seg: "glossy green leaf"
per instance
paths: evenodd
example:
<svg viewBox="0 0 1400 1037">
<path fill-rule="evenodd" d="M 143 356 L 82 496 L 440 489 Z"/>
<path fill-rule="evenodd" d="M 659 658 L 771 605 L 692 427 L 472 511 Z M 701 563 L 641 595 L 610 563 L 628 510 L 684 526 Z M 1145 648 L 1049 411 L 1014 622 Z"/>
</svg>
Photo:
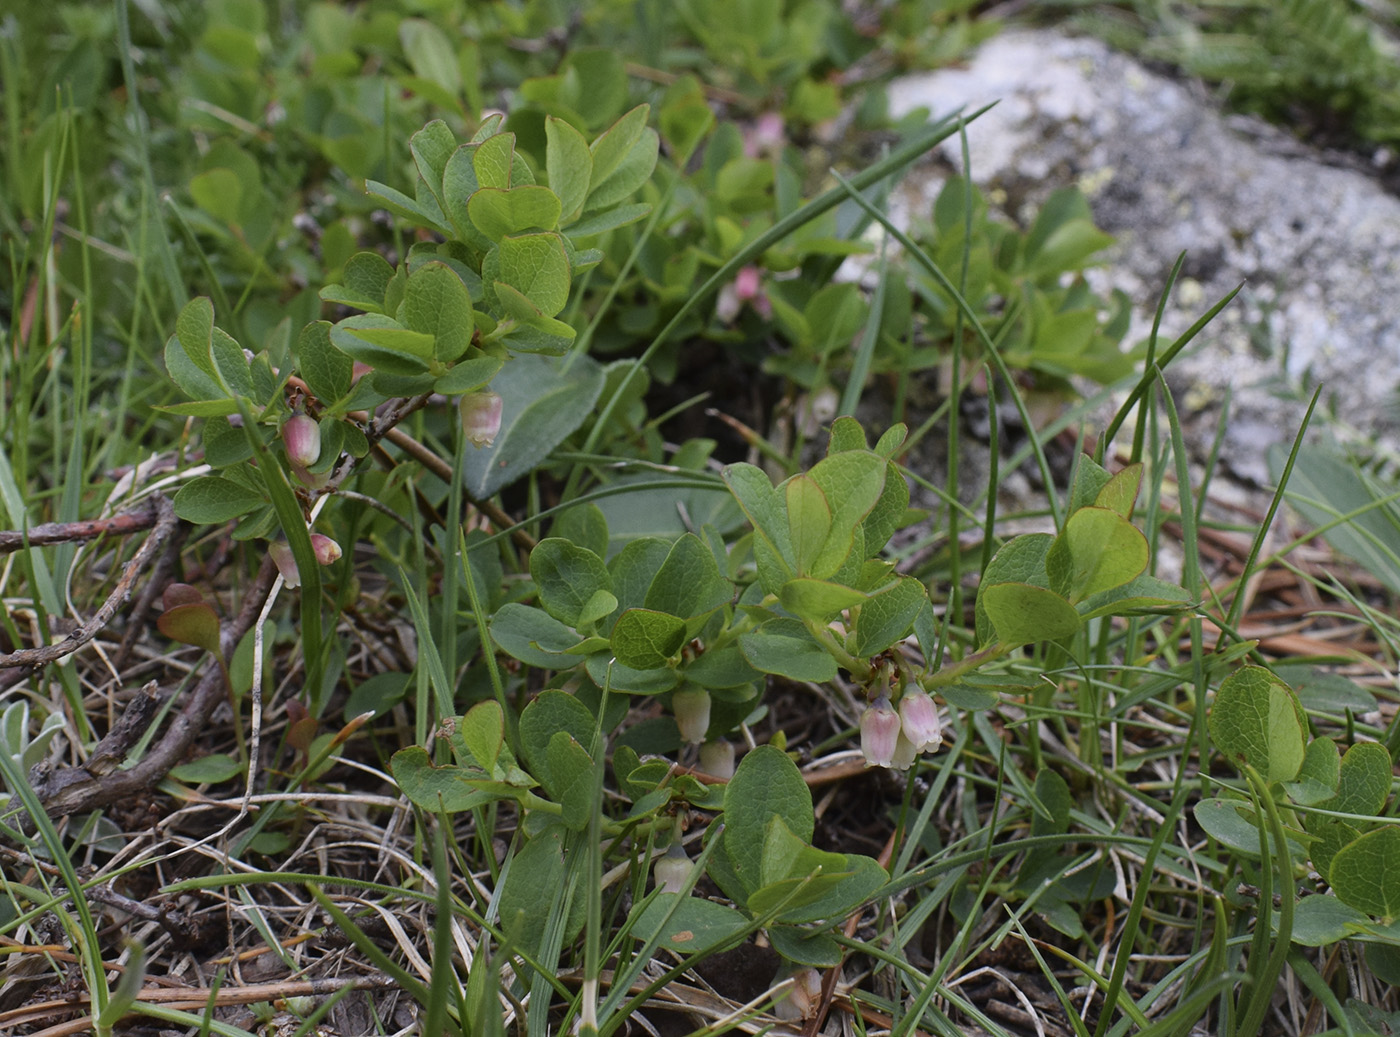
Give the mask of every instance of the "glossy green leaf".
<svg viewBox="0 0 1400 1037">
<path fill-rule="evenodd" d="M 784 500 L 763 471 L 747 463 L 728 465 L 721 471 L 724 480 L 755 530 L 755 554 L 764 588 L 775 595 L 781 585 L 796 575 Z"/>
<path fill-rule="evenodd" d="M 331 343 L 331 323 L 324 321 L 316 321 L 305 325 L 299 337 L 296 349 L 298 370 L 309 388 L 321 402 L 328 405 L 337 402 L 349 393 L 353 378 L 353 360 Z"/>
<path fill-rule="evenodd" d="M 1022 583 L 1049 589 L 1049 579 L 1046 569 L 1046 557 L 1055 539 L 1052 534 L 1026 534 L 1010 540 L 998 550 L 982 575 L 975 608 L 975 617 L 978 645 L 988 644 L 996 633 L 986 609 L 986 592 L 990 587 L 1005 583 Z"/>
<path fill-rule="evenodd" d="M 564 856 L 564 828 L 559 825 L 552 825 L 530 838 L 512 858 L 501 881 L 499 907 L 500 925 L 512 940 L 513 947 L 530 956 L 538 955 L 548 926 L 552 906 L 566 888 L 566 866 Z M 585 899 L 581 893 L 574 900 L 581 907 Z"/>
<path fill-rule="evenodd" d="M 337 303 L 372 312 L 382 313 L 386 291 L 395 271 L 384 258 L 375 252 L 363 251 L 355 254 L 346 264 L 343 283 L 327 285 L 320 290 L 320 297 L 323 301 Z"/>
<path fill-rule="evenodd" d="M 799 474 L 788 480 L 783 486 L 788 516 L 789 531 L 795 565 L 799 576 L 809 572 L 826 544 L 832 528 L 832 510 L 821 487 L 810 475 Z"/>
<path fill-rule="evenodd" d="M 840 854 L 841 861 L 839 878 L 803 904 L 789 904 L 779 915 L 780 921 L 788 923 L 808 923 L 843 919 L 873 897 L 889 880 L 888 874 L 872 857 L 856 854 Z M 749 907 L 754 907 L 752 898 Z"/>
<path fill-rule="evenodd" d="M 667 554 L 646 592 L 645 607 L 687 619 L 704 615 L 729 602 L 733 596 L 733 586 L 721 573 L 714 554 L 696 535 L 688 533 L 678 538 Z"/>
<path fill-rule="evenodd" d="M 820 487 L 831 510 L 830 533 L 820 552 L 803 575 L 826 579 L 836 573 L 848 559 L 855 544 L 856 529 L 873 509 L 883 492 L 888 461 L 869 451 L 849 451 L 828 456 L 812 468 L 808 475 Z"/>
<path fill-rule="evenodd" d="M 457 734 L 476 763 L 489 775 L 498 776 L 498 765 L 504 745 L 504 714 L 500 704 L 494 701 L 480 702 L 457 722 Z"/>
<path fill-rule="evenodd" d="M 592 162 L 589 191 L 591 195 L 616 173 L 628 158 L 635 146 L 641 143 L 649 113 L 649 105 L 643 104 L 626 113 L 596 139 L 590 147 Z"/>
<path fill-rule="evenodd" d="M 431 120 L 410 137 L 410 149 L 420 181 L 417 201 L 421 205 L 426 201 L 422 188 L 426 187 L 437 216 L 443 212 L 441 189 L 444 169 L 449 158 L 456 147 L 456 139 L 444 120 Z"/>
<path fill-rule="evenodd" d="M 1094 505 L 1114 512 L 1129 520 L 1140 489 L 1143 473 L 1143 464 L 1135 463 L 1127 466 L 1109 479 L 1100 490 L 1094 501 Z"/>
<path fill-rule="evenodd" d="M 221 385 L 191 360 L 176 337 L 172 335 L 166 342 L 164 349 L 166 369 L 171 378 L 189 398 L 219 408 L 208 413 L 227 414 L 237 412 L 237 404 L 228 399 Z"/>
<path fill-rule="evenodd" d="M 514 148 L 516 139 L 514 133 L 498 133 L 482 139 L 473 155 L 474 168 L 482 189 L 507 190 L 513 186 L 511 174 L 515 166 L 514 161 L 515 153 Z"/>
<path fill-rule="evenodd" d="M 600 180 L 597 174 L 597 158 L 595 152 L 595 163 L 586 205 L 589 211 L 603 210 L 627 199 L 643 186 L 651 177 L 656 165 L 659 152 L 659 136 L 654 129 L 646 128 L 611 174 Z"/>
<path fill-rule="evenodd" d="M 330 337 L 334 346 L 354 360 L 358 360 L 390 375 L 416 375 L 426 372 L 434 351 L 434 340 L 432 336 L 409 330 L 389 318 L 373 314 L 345 318 L 331 328 Z"/>
<path fill-rule="evenodd" d="M 1260 829 L 1257 817 L 1249 808 L 1249 804 L 1233 799 L 1215 798 L 1200 802 L 1193 809 L 1194 816 L 1205 832 L 1228 849 L 1257 861 L 1260 855 Z"/>
<path fill-rule="evenodd" d="M 1330 875 L 1332 863 L 1337 853 L 1344 847 L 1359 838 L 1361 831 L 1353 825 L 1331 818 L 1310 818 L 1308 824 L 1308 833 L 1313 838 L 1308 848 L 1308 857 L 1319 874 L 1325 878 Z"/>
<path fill-rule="evenodd" d="M 584 663 L 588 674 L 599 687 L 606 687 L 615 692 L 642 695 L 657 695 L 673 689 L 680 680 L 677 671 L 669 667 L 645 668 L 630 667 L 614 658 L 609 650 L 588 656 Z"/>
<path fill-rule="evenodd" d="M 591 744 L 595 728 L 595 719 L 591 711 L 573 695 L 557 689 L 546 689 L 530 702 L 521 713 L 519 724 L 519 737 L 525 760 L 547 789 L 553 787 L 548 757 L 549 740 L 558 732 L 567 732 L 582 746 Z"/>
<path fill-rule="evenodd" d="M 434 388 L 437 392 L 451 396 L 462 394 L 485 388 L 501 369 L 504 363 L 502 358 L 491 356 L 478 356 L 459 362 L 434 382 Z"/>
<path fill-rule="evenodd" d="M 191 299 L 181 310 L 176 322 L 176 336 L 186 355 L 197 368 L 217 383 L 217 374 L 211 353 L 212 338 L 214 327 L 214 312 L 212 303 L 206 296 Z"/>
<path fill-rule="evenodd" d="M 1291 936 L 1292 942 L 1303 946 L 1316 947 L 1331 945 L 1356 934 L 1367 927 L 1369 920 L 1365 914 L 1333 895 L 1315 895 L 1303 897 L 1296 905 Z"/>
<path fill-rule="evenodd" d="M 762 678 L 762 673 L 750 665 L 737 644 L 731 644 L 723 647 L 706 651 L 697 656 L 684 670 L 684 675 L 687 680 L 709 689 L 729 689 L 752 684 Z"/>
<path fill-rule="evenodd" d="M 531 666 L 558 670 L 571 669 L 579 663 L 578 657 L 564 652 L 580 643 L 579 635 L 544 611 L 517 603 L 507 603 L 492 618 L 490 628 L 492 638 L 509 655 Z"/>
<path fill-rule="evenodd" d="M 1393 770 L 1390 754 L 1383 745 L 1373 742 L 1357 742 L 1340 759 L 1336 799 L 1324 805 L 1329 809 L 1345 813 L 1376 816 L 1380 814 L 1389 796 L 1392 782 Z"/>
<path fill-rule="evenodd" d="M 1144 574 L 1120 586 L 1093 594 L 1076 604 L 1076 608 L 1083 620 L 1106 615 L 1123 616 L 1179 612 L 1193 604 L 1190 596 L 1181 586 Z"/>
<path fill-rule="evenodd" d="M 396 752 L 390 760 L 390 770 L 401 791 L 416 805 L 427 811 L 454 813 L 469 810 L 488 802 L 494 797 L 480 791 L 467 781 L 469 777 L 481 777 L 483 772 L 470 770 L 456 765 L 436 765 L 421 746 L 410 746 Z"/>
<path fill-rule="evenodd" d="M 775 924 L 768 927 L 766 931 L 774 950 L 789 962 L 820 969 L 838 967 L 845 958 L 844 948 L 826 931 L 790 925 Z"/>
<path fill-rule="evenodd" d="M 1306 747 L 1303 762 L 1295 781 L 1285 783 L 1284 788 L 1293 802 L 1303 805 L 1318 805 L 1336 797 L 1340 779 L 1341 757 L 1335 742 L 1329 738 L 1314 738 Z"/>
</svg>

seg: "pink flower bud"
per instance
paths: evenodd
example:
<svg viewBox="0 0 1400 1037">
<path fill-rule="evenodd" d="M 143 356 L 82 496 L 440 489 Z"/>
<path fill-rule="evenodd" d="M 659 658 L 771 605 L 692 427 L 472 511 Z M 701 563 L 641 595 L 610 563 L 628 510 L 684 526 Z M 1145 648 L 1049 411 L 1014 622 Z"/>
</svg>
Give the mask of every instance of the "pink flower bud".
<svg viewBox="0 0 1400 1037">
<path fill-rule="evenodd" d="M 466 439 L 477 448 L 491 446 L 500 430 L 503 411 L 503 401 L 501 396 L 493 392 L 475 392 L 462 395 L 459 405 Z"/>
<path fill-rule="evenodd" d="M 761 290 L 761 271 L 758 267 L 750 265 L 740 269 L 735 277 L 734 283 L 736 296 L 741 301 L 749 301 L 758 296 Z"/>
<path fill-rule="evenodd" d="M 750 158 L 757 158 L 775 154 L 779 151 L 785 142 L 784 121 L 780 113 L 769 111 L 761 114 L 744 134 L 744 154 Z"/>
<path fill-rule="evenodd" d="M 341 548 L 334 540 L 322 534 L 313 533 L 310 537 L 313 550 L 318 562 L 323 566 L 331 564 L 340 558 L 342 554 Z"/>
<path fill-rule="evenodd" d="M 280 541 L 275 541 L 269 543 L 269 552 L 277 567 L 286 587 L 291 590 L 300 587 L 300 574 L 290 547 L 287 543 Z"/>
<path fill-rule="evenodd" d="M 304 469 L 314 464 L 319 459 L 321 448 L 321 435 L 317 421 L 304 413 L 296 413 L 282 425 L 281 433 L 287 452 L 288 458 L 293 465 Z"/>
<path fill-rule="evenodd" d="M 935 750 L 941 745 L 942 738 L 940 721 L 937 708 L 931 697 L 921 690 L 912 688 L 905 691 L 899 702 L 899 711 L 902 721 L 903 733 L 914 746 L 916 752 Z"/>
<path fill-rule="evenodd" d="M 696 685 L 689 685 L 676 691 L 672 697 L 672 709 L 683 741 L 694 744 L 703 743 L 710 721 L 711 702 L 709 692 Z"/>
<path fill-rule="evenodd" d="M 692 869 L 692 865 L 679 839 L 673 841 L 666 854 L 659 858 L 654 865 L 654 877 L 657 888 L 662 892 L 681 893 Z"/>
<path fill-rule="evenodd" d="M 894 759 L 901 727 L 900 718 L 891 705 L 887 696 L 881 695 L 875 702 L 866 708 L 860 719 L 861 747 L 869 766 L 889 767 Z"/>
<path fill-rule="evenodd" d="M 699 752 L 699 764 L 702 771 L 716 778 L 729 779 L 733 777 L 735 770 L 735 746 L 724 738 L 703 743 Z"/>
</svg>

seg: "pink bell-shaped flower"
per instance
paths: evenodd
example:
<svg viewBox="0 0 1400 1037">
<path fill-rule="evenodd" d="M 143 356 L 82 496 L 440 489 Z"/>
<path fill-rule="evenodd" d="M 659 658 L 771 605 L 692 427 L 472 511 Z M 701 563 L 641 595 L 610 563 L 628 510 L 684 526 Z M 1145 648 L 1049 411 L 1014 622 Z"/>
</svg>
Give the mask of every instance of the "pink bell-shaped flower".
<svg viewBox="0 0 1400 1037">
<path fill-rule="evenodd" d="M 487 391 L 464 394 L 460 399 L 459 406 L 466 440 L 479 449 L 492 445 L 501 427 L 503 411 L 503 399 L 499 394 Z"/>
<path fill-rule="evenodd" d="M 861 747 L 868 766 L 890 767 L 894 758 L 901 729 L 900 718 L 891 705 L 888 697 L 883 694 L 864 710 L 860 720 Z"/>
<path fill-rule="evenodd" d="M 916 752 L 936 750 L 942 743 L 941 725 L 936 704 L 926 692 L 916 688 L 908 688 L 899 701 L 899 712 L 901 717 L 903 733 L 914 746 Z"/>
</svg>

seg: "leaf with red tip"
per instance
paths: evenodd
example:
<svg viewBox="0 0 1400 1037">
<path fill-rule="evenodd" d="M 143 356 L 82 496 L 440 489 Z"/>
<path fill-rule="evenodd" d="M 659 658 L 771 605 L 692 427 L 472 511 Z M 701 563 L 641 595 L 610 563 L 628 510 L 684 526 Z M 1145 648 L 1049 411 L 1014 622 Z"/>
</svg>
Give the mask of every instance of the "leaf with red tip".
<svg viewBox="0 0 1400 1037">
<path fill-rule="evenodd" d="M 166 610 L 157 618 L 157 626 L 162 634 L 174 641 L 203 648 L 216 656 L 221 655 L 219 619 L 212 608 L 201 600 L 196 603 L 180 604 Z"/>
<path fill-rule="evenodd" d="M 163 593 L 163 606 L 167 611 L 179 605 L 204 604 L 204 599 L 202 593 L 192 585 L 181 583 L 170 583 Z"/>
</svg>

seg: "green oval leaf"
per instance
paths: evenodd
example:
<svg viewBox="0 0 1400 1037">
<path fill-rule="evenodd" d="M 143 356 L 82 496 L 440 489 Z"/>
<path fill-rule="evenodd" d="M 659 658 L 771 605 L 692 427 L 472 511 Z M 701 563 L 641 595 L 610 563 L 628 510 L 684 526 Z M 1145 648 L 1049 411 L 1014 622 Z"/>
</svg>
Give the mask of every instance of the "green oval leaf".
<svg viewBox="0 0 1400 1037">
<path fill-rule="evenodd" d="M 397 315 L 400 321 L 412 331 L 432 336 L 434 340 L 434 358 L 444 362 L 456 361 L 470 347 L 475 326 L 474 313 L 469 291 L 458 275 L 446 263 L 428 262 L 414 269 L 407 279 L 404 298 Z"/>
<path fill-rule="evenodd" d="M 1253 766 L 1267 782 L 1290 781 L 1299 773 L 1305 756 L 1306 722 L 1300 705 L 1291 689 L 1264 667 L 1247 666 L 1226 678 L 1217 693 L 1208 718 L 1209 733 L 1217 748 L 1238 767 Z"/>
<path fill-rule="evenodd" d="M 823 624 L 828 622 L 845 610 L 861 604 L 867 597 L 863 592 L 837 582 L 807 578 L 797 578 L 784 584 L 779 593 L 779 599 L 784 609 L 800 618 Z"/>
<path fill-rule="evenodd" d="M 740 647 L 745 657 L 752 666 L 763 672 L 781 675 L 793 680 L 821 683 L 833 679 L 837 673 L 837 664 L 822 646 L 818 644 L 797 620 L 777 619 L 766 623 L 757 630 L 740 636 Z"/>
<path fill-rule="evenodd" d="M 1335 892 L 1342 901 L 1388 924 L 1400 916 L 1400 870 L 1393 865 L 1400 856 L 1400 826 L 1390 824 L 1360 837 L 1339 850 L 1332 861 L 1329 878 Z"/>
<path fill-rule="evenodd" d="M 546 169 L 549 187 L 560 199 L 562 220 L 567 223 L 577 217 L 587 197 L 593 164 L 591 152 L 583 135 L 569 123 L 553 116 L 547 116 L 545 122 L 546 146 Z"/>
<path fill-rule="evenodd" d="M 623 612 L 612 630 L 609 646 L 619 662 L 635 669 L 653 669 L 666 666 L 686 641 L 686 622 L 681 618 L 662 612 L 633 607 Z"/>
<path fill-rule="evenodd" d="M 604 562 L 592 552 L 556 536 L 541 541 L 532 552 L 529 563 L 531 574 L 537 586 L 542 607 L 553 617 L 570 626 L 577 626 L 583 609 L 599 590 L 611 590 L 611 577 Z"/>
<path fill-rule="evenodd" d="M 421 746 L 410 746 L 395 753 L 390 760 L 390 770 L 401 791 L 416 805 L 427 811 L 453 813 L 468 810 L 489 801 L 492 797 L 474 788 L 466 779 L 470 777 L 481 777 L 481 772 L 468 770 L 456 765 L 436 765 Z"/>
<path fill-rule="evenodd" d="M 241 484 L 219 476 L 201 476 L 190 481 L 177 492 L 172 502 L 176 514 L 186 521 L 198 524 L 221 523 L 250 512 L 267 503 L 265 497 Z"/>
<path fill-rule="evenodd" d="M 1076 603 L 1098 593 L 1122 586 L 1144 572 L 1149 559 L 1149 549 L 1144 535 L 1117 512 L 1099 507 L 1085 507 L 1070 516 L 1046 559 L 1051 588 Z"/>
<path fill-rule="evenodd" d="M 507 236 L 530 231 L 551 231 L 557 228 L 562 207 L 559 197 L 548 188 L 539 186 L 525 186 L 507 189 L 483 187 L 472 195 L 467 204 L 467 214 L 473 225 L 490 241 L 500 241 Z M 478 171 L 480 167 L 480 150 L 478 150 Z"/>
<path fill-rule="evenodd" d="M 761 746 L 744 756 L 725 791 L 723 847 L 735 873 L 747 893 L 752 894 L 761 884 L 765 842 L 770 818 L 781 817 L 793 836 L 804 842 L 810 842 L 814 829 L 811 793 L 795 763 L 783 752 L 772 746 Z"/>
<path fill-rule="evenodd" d="M 1002 583 L 986 588 L 979 596 L 979 606 L 983 606 L 998 641 L 1007 646 L 1016 646 L 1043 641 L 1057 640 L 1073 635 L 1080 628 L 1080 618 L 1073 605 L 1060 596 L 1045 588 L 1022 583 Z"/>
</svg>

